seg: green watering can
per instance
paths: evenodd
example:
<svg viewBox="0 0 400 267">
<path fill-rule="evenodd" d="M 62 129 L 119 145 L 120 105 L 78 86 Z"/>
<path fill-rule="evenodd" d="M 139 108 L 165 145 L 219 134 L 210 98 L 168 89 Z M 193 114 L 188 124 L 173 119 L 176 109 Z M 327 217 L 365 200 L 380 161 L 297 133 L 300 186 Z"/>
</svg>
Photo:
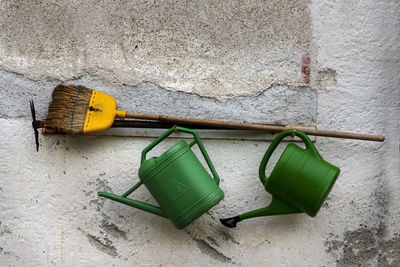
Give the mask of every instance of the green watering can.
<svg viewBox="0 0 400 267">
<path fill-rule="evenodd" d="M 324 161 L 306 134 L 298 130 L 287 130 L 278 134 L 266 152 L 261 162 L 259 169 L 259 176 L 265 188 L 272 196 L 272 201 L 267 207 L 251 211 L 238 216 L 233 217 L 220 220 L 223 225 L 233 228 L 240 221 L 254 217 L 276 215 L 298 213 L 305 213 L 312 217 L 316 215 L 334 184 L 339 174 L 340 169 Z M 285 149 L 268 179 L 265 174 L 266 165 L 273 152 L 283 138 L 290 135 L 295 135 L 301 138 L 304 142 L 306 146 L 305 150 L 294 144 L 289 144 Z"/>
<path fill-rule="evenodd" d="M 105 197 L 136 208 L 170 219 L 178 229 L 182 229 L 215 205 L 224 197 L 223 191 L 218 187 L 219 183 L 219 177 L 196 131 L 180 127 L 172 127 L 155 140 L 142 151 L 141 160 L 141 165 L 139 169 L 139 175 L 140 181 L 121 196 L 106 192 L 98 192 L 99 196 Z M 160 156 L 146 159 L 146 154 L 174 131 L 180 131 L 194 135 L 194 140 L 188 145 L 183 139 L 170 148 Z M 127 197 L 143 183 L 158 203 L 160 207 L 134 200 Z M 212 178 L 192 151 L 191 148 L 196 142 L 214 178 Z"/>
</svg>

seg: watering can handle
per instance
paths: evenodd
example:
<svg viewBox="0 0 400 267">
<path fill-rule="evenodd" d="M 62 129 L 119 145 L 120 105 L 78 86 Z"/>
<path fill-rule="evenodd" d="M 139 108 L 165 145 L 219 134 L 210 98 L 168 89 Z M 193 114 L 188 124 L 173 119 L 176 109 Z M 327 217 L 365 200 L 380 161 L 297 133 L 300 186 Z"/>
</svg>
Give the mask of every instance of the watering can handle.
<svg viewBox="0 0 400 267">
<path fill-rule="evenodd" d="M 174 132 L 179 131 L 191 134 L 193 135 L 195 140 L 190 143 L 189 146 L 192 147 L 196 142 L 199 147 L 202 154 L 207 163 L 210 170 L 213 176 L 214 180 L 217 185 L 219 185 L 220 180 L 218 175 L 214 167 L 204 146 L 196 130 L 188 129 L 183 127 L 175 126 L 165 132 L 159 137 L 155 140 L 142 151 L 141 162 L 142 164 L 146 159 L 146 157 L 147 153 L 162 141 Z"/>
<path fill-rule="evenodd" d="M 283 138 L 290 135 L 295 135 L 301 138 L 305 144 L 306 146 L 306 151 L 307 151 L 317 158 L 322 159 L 322 158 L 317 150 L 312 143 L 312 142 L 306 134 L 301 131 L 293 129 L 289 129 L 289 130 L 282 131 L 282 132 L 278 134 L 269 147 L 266 152 L 261 162 L 259 169 L 259 175 L 260 179 L 264 186 L 266 184 L 268 177 L 266 177 L 265 172 L 266 167 L 267 163 L 271 156 L 274 151 Z"/>
</svg>

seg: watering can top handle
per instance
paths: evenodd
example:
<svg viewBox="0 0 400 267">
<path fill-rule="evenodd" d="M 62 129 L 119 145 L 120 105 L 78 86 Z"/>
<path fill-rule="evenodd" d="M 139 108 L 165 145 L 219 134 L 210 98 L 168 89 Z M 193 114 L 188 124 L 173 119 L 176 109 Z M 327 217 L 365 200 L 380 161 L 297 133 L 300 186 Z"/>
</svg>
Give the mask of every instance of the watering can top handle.
<svg viewBox="0 0 400 267">
<path fill-rule="evenodd" d="M 322 158 L 317 150 L 312 143 L 312 142 L 306 134 L 299 130 L 291 129 L 284 131 L 277 135 L 267 150 L 261 162 L 259 169 L 259 176 L 264 186 L 267 181 L 268 177 L 266 177 L 265 173 L 266 165 L 272 154 L 283 138 L 290 135 L 295 135 L 301 138 L 305 144 L 306 146 L 306 150 L 314 156 L 319 159 L 323 159 Z"/>
<path fill-rule="evenodd" d="M 148 152 L 174 132 L 179 131 L 191 134 L 193 135 L 195 140 L 189 144 L 190 147 L 197 143 L 202 154 L 207 163 L 210 170 L 212 174 L 216 184 L 219 185 L 220 180 L 218 175 L 213 165 L 203 144 L 198 134 L 195 130 L 177 126 L 174 126 L 165 132 L 159 137 L 146 147 L 142 152 L 141 159 L 141 163 L 146 160 L 146 156 Z"/>
</svg>

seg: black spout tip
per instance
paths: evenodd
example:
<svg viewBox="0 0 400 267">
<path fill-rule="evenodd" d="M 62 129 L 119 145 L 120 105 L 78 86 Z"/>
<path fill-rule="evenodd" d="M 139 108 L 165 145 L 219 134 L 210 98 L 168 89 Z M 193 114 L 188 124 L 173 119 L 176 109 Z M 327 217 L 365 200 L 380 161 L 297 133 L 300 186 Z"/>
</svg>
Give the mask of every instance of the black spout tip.
<svg viewBox="0 0 400 267">
<path fill-rule="evenodd" d="M 224 219 L 220 219 L 220 222 L 225 226 L 231 228 L 235 228 L 237 223 L 241 220 L 239 216 L 237 216 L 233 217 Z"/>
</svg>

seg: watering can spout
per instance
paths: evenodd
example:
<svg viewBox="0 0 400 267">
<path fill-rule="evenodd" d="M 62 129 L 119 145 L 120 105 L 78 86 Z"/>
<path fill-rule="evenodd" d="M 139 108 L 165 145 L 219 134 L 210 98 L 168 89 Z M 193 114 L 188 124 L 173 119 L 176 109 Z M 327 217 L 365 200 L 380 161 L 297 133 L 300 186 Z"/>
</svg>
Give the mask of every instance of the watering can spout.
<svg viewBox="0 0 400 267">
<path fill-rule="evenodd" d="M 303 211 L 280 199 L 276 197 L 273 197 L 272 201 L 267 207 L 247 212 L 238 216 L 228 218 L 224 219 L 220 219 L 220 221 L 224 226 L 232 228 L 236 227 L 236 224 L 241 221 L 250 218 L 263 216 L 280 215 L 298 213 L 302 213 Z"/>
<path fill-rule="evenodd" d="M 142 210 L 162 217 L 168 218 L 164 211 L 159 207 L 139 201 L 128 198 L 124 196 L 119 196 L 111 193 L 105 192 L 98 192 L 99 196 L 108 198 L 115 201 L 128 205 Z"/>
</svg>

